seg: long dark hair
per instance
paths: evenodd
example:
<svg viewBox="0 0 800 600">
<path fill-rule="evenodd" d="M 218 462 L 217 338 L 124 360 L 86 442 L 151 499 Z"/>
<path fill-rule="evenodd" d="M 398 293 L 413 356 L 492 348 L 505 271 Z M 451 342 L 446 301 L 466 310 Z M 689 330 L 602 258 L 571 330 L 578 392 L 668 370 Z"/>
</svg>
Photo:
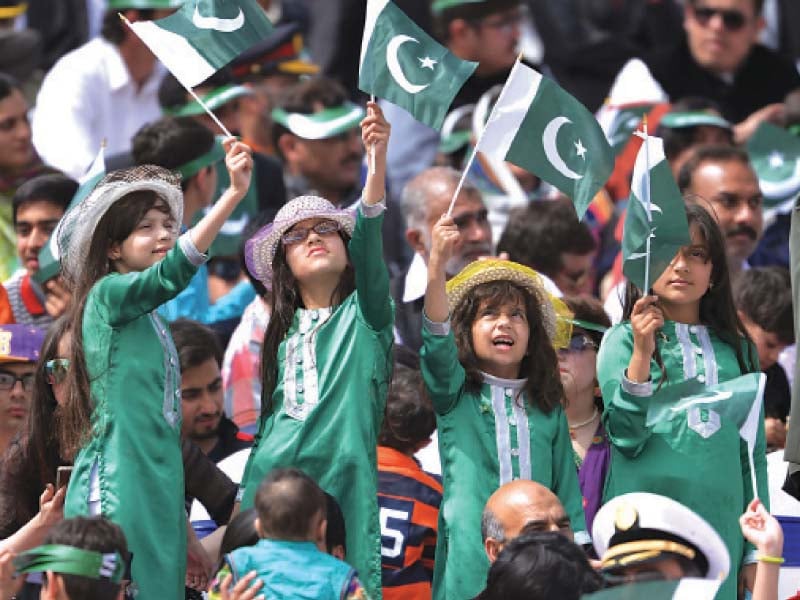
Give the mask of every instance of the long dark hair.
<svg viewBox="0 0 800 600">
<path fill-rule="evenodd" d="M 45 364 L 57 356 L 59 342 L 69 329 L 69 321 L 62 316 L 52 324 L 45 339 L 34 375 L 34 384 L 31 396 L 30 410 L 24 428 L 12 442 L 4 457 L 0 479 L 0 538 L 7 537 L 36 515 L 39 507 L 39 497 L 48 483 L 55 483 L 57 467 L 63 464 L 56 425 L 58 418 L 58 407 L 45 371 Z"/>
<path fill-rule="evenodd" d="M 279 347 L 290 328 L 297 310 L 303 306 L 298 283 L 287 262 L 283 244 L 279 242 L 272 264 L 272 287 L 268 296 L 271 307 L 271 314 L 265 333 L 261 357 L 262 391 L 261 404 L 263 417 L 272 412 L 272 395 L 277 385 L 279 368 L 277 360 Z M 355 276 L 348 249 L 350 236 L 340 229 L 339 234 L 343 241 L 347 257 L 347 264 L 331 296 L 330 303 L 334 307 L 339 304 L 355 290 Z"/>
<path fill-rule="evenodd" d="M 169 205 L 153 191 L 141 190 L 126 195 L 112 205 L 99 221 L 93 235 L 87 256 L 83 257 L 84 263 L 78 280 L 73 282 L 73 303 L 68 314 L 71 336 L 70 367 L 67 378 L 68 400 L 61 410 L 62 417 L 59 421 L 59 434 L 62 445 L 62 453 L 65 458 L 72 459 L 85 442 L 89 434 L 93 407 L 91 396 L 90 379 L 84 354 L 82 333 L 83 315 L 89 293 L 97 281 L 115 270 L 108 255 L 113 245 L 122 243 L 133 231 L 149 210 L 154 208 L 170 215 Z"/>
<path fill-rule="evenodd" d="M 453 311 L 452 324 L 458 351 L 459 359 L 466 372 L 466 390 L 475 393 L 480 390 L 483 380 L 479 369 L 472 336 L 472 325 L 476 318 L 481 307 L 498 307 L 506 303 L 517 301 L 524 304 L 529 328 L 529 336 L 527 352 L 521 363 L 519 377 L 527 379 L 524 389 L 530 404 L 543 412 L 547 413 L 560 404 L 564 394 L 559 375 L 557 355 L 544 327 L 542 312 L 536 297 L 510 281 L 502 280 L 484 283 L 475 287 Z"/>
<path fill-rule="evenodd" d="M 695 229 L 700 235 L 707 249 L 712 265 L 712 270 L 710 280 L 712 284 L 700 300 L 699 320 L 701 324 L 709 328 L 724 342 L 734 349 L 741 374 L 756 370 L 758 364 L 753 352 L 753 345 L 737 313 L 733 299 L 732 286 L 725 248 L 725 241 L 717 223 L 705 208 L 697 204 L 687 204 L 686 211 L 689 227 Z M 630 320 L 634 305 L 642 296 L 642 291 L 629 281 L 626 287 L 626 294 L 623 309 L 623 320 Z M 659 347 L 659 336 L 656 336 L 656 347 L 654 358 L 660 369 L 662 377 L 660 385 L 668 378 Z M 747 348 L 746 356 L 742 348 L 744 344 Z"/>
</svg>

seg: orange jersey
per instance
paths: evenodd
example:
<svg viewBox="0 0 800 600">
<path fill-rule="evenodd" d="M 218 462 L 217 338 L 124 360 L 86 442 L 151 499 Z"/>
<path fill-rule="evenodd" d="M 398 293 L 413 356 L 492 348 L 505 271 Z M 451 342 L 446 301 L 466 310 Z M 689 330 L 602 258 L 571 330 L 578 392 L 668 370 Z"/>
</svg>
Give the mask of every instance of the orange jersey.
<svg viewBox="0 0 800 600">
<path fill-rule="evenodd" d="M 380 514 L 383 599 L 388 600 L 430 600 L 439 510 L 443 491 L 441 482 L 424 471 L 414 459 L 392 448 L 379 446 L 377 450 L 378 466 L 378 499 Z"/>
</svg>

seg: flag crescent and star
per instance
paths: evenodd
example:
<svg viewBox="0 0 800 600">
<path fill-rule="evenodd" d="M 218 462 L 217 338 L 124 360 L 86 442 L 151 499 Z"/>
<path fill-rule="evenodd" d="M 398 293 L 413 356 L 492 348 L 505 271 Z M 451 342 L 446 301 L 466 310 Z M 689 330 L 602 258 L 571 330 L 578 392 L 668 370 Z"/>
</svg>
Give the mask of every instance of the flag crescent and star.
<svg viewBox="0 0 800 600">
<path fill-rule="evenodd" d="M 199 12 L 199 6 L 195 6 L 195 10 L 192 19 L 192 23 L 199 29 L 210 29 L 225 33 L 230 33 L 238 30 L 245 24 L 245 17 L 243 12 L 240 8 L 238 15 L 234 18 L 223 18 L 204 16 Z"/>
<path fill-rule="evenodd" d="M 562 126 L 573 122 L 565 116 L 561 115 L 549 121 L 542 134 L 542 142 L 546 157 L 553 167 L 567 178 L 577 180 L 584 176 L 569 168 L 559 153 L 556 142 L 558 133 Z M 576 153 L 583 158 L 586 151 L 579 139 L 576 143 Z"/>
<path fill-rule="evenodd" d="M 421 85 L 411 83 L 407 78 L 403 70 L 399 60 L 398 53 L 401 46 L 408 42 L 413 42 L 419 44 L 418 40 L 410 36 L 401 34 L 393 37 L 387 46 L 386 53 L 386 57 L 387 67 L 393 78 L 401 88 L 411 94 L 416 94 L 426 89 L 430 84 Z M 418 59 L 423 65 L 438 62 L 428 57 Z M 433 65 L 429 69 L 434 70 Z M 420 68 L 428 68 L 424 66 Z"/>
</svg>

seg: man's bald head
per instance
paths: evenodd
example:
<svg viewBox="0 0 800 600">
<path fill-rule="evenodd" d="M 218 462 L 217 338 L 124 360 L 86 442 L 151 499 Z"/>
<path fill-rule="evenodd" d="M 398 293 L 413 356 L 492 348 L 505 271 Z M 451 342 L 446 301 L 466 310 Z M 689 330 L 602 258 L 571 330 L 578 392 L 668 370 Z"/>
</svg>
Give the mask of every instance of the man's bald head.
<svg viewBox="0 0 800 600">
<path fill-rule="evenodd" d="M 446 213 L 461 176 L 461 172 L 449 167 L 432 167 L 420 173 L 407 184 L 402 193 L 401 205 L 407 228 L 406 239 L 410 246 L 427 261 L 430 249 L 433 227 L 442 215 Z M 489 256 L 492 252 L 492 235 L 487 211 L 480 192 L 471 182 L 465 181 L 456 200 L 452 214 L 462 238 L 446 268 L 448 275 L 455 275 L 468 264 L 482 256 Z"/>
<path fill-rule="evenodd" d="M 569 518 L 557 496 L 545 486 L 529 480 L 515 480 L 500 487 L 487 501 L 482 518 L 482 535 L 484 546 L 490 562 L 494 561 L 506 543 L 523 533 L 539 531 L 556 531 L 573 541 L 573 534 Z"/>
</svg>

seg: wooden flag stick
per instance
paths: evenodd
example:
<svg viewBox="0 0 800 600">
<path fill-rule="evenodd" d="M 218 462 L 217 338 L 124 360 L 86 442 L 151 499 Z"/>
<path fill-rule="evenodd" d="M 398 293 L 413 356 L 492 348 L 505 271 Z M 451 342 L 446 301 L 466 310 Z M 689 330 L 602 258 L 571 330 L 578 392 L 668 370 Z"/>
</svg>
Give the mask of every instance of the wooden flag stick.
<svg viewBox="0 0 800 600">
<path fill-rule="evenodd" d="M 375 144 L 371 144 L 369 150 L 369 166 L 370 174 L 374 175 L 376 171 L 376 151 Z M 370 94 L 370 102 L 375 103 L 375 98 L 374 94 Z"/>
<path fill-rule="evenodd" d="M 464 169 L 451 201 L 446 215 L 450 218 L 456 201 L 458 197 L 468 174 L 474 162 L 475 157 L 480 147 L 481 141 L 490 122 L 491 123 L 495 108 L 500 105 L 506 91 L 505 84 L 498 97 L 487 121 L 484 125 L 473 151 Z M 520 53 L 509 75 L 507 82 L 512 78 L 522 59 L 522 53 Z"/>
<path fill-rule="evenodd" d="M 645 146 L 646 171 L 645 180 L 646 204 L 648 224 L 648 231 L 646 241 L 646 246 L 645 269 L 643 294 L 648 295 L 650 286 L 651 239 L 650 225 L 652 221 L 651 208 L 651 186 L 650 169 L 647 114 L 643 118 L 643 142 Z"/>
</svg>

